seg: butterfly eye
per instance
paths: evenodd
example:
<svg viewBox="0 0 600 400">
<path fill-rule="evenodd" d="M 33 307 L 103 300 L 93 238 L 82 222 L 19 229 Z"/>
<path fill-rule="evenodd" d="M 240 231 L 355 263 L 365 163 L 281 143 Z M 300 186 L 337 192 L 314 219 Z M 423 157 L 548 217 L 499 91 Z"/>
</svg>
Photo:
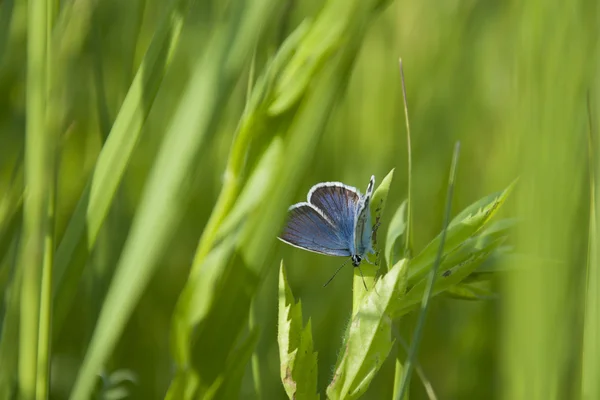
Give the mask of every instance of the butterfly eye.
<svg viewBox="0 0 600 400">
<path fill-rule="evenodd" d="M 361 256 L 357 255 L 353 255 L 352 258 L 352 262 L 354 267 L 356 267 L 360 264 L 362 260 Z"/>
</svg>

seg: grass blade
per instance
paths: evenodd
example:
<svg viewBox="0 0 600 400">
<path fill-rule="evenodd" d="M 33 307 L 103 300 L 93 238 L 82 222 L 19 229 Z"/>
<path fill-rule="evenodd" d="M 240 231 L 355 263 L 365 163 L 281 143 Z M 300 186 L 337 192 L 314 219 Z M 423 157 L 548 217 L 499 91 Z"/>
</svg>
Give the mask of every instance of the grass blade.
<svg viewBox="0 0 600 400">
<path fill-rule="evenodd" d="M 222 102 L 229 94 L 228 90 L 237 78 L 249 53 L 247 43 L 253 43 L 260 32 L 264 18 L 269 16 L 273 6 L 272 0 L 262 0 L 234 10 L 242 17 L 241 21 L 231 20 L 216 29 L 204 55 L 198 60 L 188 86 L 171 123 L 151 172 L 139 207 L 104 303 L 88 350 L 71 395 L 72 399 L 88 398 L 92 389 L 96 375 L 112 351 L 132 311 L 153 273 L 158 260 L 165 248 L 181 216 L 180 202 L 185 194 L 183 183 L 193 164 L 194 158 L 207 139 L 211 123 L 218 118 Z"/>
<path fill-rule="evenodd" d="M 394 396 L 396 400 L 401 400 L 404 396 L 408 386 L 414 366 L 414 362 L 420 342 L 429 304 L 443 252 L 446 233 L 450 218 L 451 207 L 455 181 L 456 169 L 460 148 L 458 141 L 455 146 L 451 165 L 443 227 L 438 250 L 435 262 L 431 270 L 421 305 L 421 309 L 408 354 L 404 367 L 402 379 L 399 391 Z"/>
<path fill-rule="evenodd" d="M 49 156 L 52 146 L 46 127 L 46 100 L 47 48 L 46 37 L 47 29 L 46 0 L 30 1 L 28 7 L 28 37 L 27 46 L 28 50 L 27 79 L 27 109 L 25 155 L 25 183 L 28 193 L 24 200 L 23 245 L 20 267 L 22 271 L 19 354 L 19 398 L 25 400 L 33 400 L 35 396 L 40 307 L 41 278 L 44 255 L 44 239 L 47 228 L 46 214 L 48 202 L 48 186 L 51 181 L 47 173 Z"/>
<path fill-rule="evenodd" d="M 105 144 L 100 153 L 91 177 L 78 203 L 56 252 L 55 263 L 56 270 L 54 284 L 55 306 L 54 330 L 58 331 L 73 301 L 85 263 L 74 256 L 78 253 L 85 253 L 93 247 L 125 171 L 134 149 L 139 139 L 142 129 L 177 45 L 183 21 L 180 9 L 186 0 L 172 1 L 151 42 L 112 127 Z"/>
<path fill-rule="evenodd" d="M 411 259 L 412 245 L 412 234 L 411 236 L 412 223 L 412 155 L 411 136 L 408 109 L 408 104 L 404 74 L 402 59 L 400 57 L 399 62 L 399 66 L 401 78 L 405 117 L 406 127 L 407 153 L 407 161 L 408 165 L 407 172 L 408 179 L 407 200 L 406 232 L 405 236 L 404 257 Z"/>
</svg>

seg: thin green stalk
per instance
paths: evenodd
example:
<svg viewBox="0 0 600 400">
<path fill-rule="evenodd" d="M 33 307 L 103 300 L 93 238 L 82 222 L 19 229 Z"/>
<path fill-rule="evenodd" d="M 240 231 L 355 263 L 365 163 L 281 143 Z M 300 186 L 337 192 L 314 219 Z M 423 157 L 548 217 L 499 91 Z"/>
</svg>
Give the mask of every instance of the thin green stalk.
<svg viewBox="0 0 600 400">
<path fill-rule="evenodd" d="M 421 309 L 410 347 L 405 365 L 399 392 L 395 393 L 395 399 L 399 400 L 403 398 L 406 392 L 414 366 L 414 362 L 421 338 L 430 300 L 441 260 L 446 237 L 447 227 L 449 223 L 456 171 L 460 148 L 460 144 L 458 141 L 455 146 L 451 165 L 443 227 L 440 243 L 434 264 L 429 275 L 426 289 L 421 304 Z"/>
<path fill-rule="evenodd" d="M 400 71 L 403 95 L 406 127 L 407 151 L 408 172 L 407 170 L 408 178 L 407 209 L 407 214 L 405 236 L 404 257 L 409 258 L 411 257 L 412 245 L 412 237 L 411 233 L 412 225 L 412 157 L 411 136 L 408 109 L 408 104 L 402 59 L 400 57 L 399 62 L 399 67 Z"/>
<path fill-rule="evenodd" d="M 46 130 L 45 134 L 48 138 L 48 163 L 47 176 L 50 177 L 47 193 L 46 224 L 44 243 L 43 265 L 42 265 L 40 313 L 37 356 L 36 399 L 41 400 L 47 399 L 49 395 L 50 354 L 52 323 L 52 283 L 54 248 L 54 226 L 56 186 L 57 178 L 56 172 L 55 133 L 46 118 L 45 122 Z M 53 76 L 53 72 L 51 64 L 52 32 L 59 10 L 58 0 L 47 0 L 46 17 L 47 24 L 46 29 L 46 98 L 50 100 Z"/>
<path fill-rule="evenodd" d="M 42 400 L 47 399 L 49 394 L 49 376 L 51 344 L 52 310 L 52 282 L 54 247 L 54 232 L 55 198 L 56 190 L 55 185 L 50 185 L 48 193 L 49 197 L 48 202 L 48 222 L 44 244 L 44 255 L 41 288 L 40 319 L 38 345 L 37 366 L 36 400 Z"/>
<path fill-rule="evenodd" d="M 22 276 L 19 353 L 19 398 L 23 400 L 31 400 L 35 398 L 40 306 L 41 271 L 43 263 L 48 189 L 47 162 L 49 145 L 45 127 L 46 121 L 46 64 L 47 4 L 46 0 L 31 0 L 28 5 L 27 74 L 27 103 L 25 157 L 25 182 L 27 189 L 27 195 L 24 199 L 24 238 L 21 259 Z"/>
<path fill-rule="evenodd" d="M 256 398 L 260 400 L 263 398 L 262 393 L 262 386 L 260 368 L 260 362 L 258 354 L 255 347 L 253 351 L 251 360 L 252 374 Z M 248 107 L 251 97 L 252 89 L 254 86 L 256 63 L 256 55 L 257 49 L 255 44 L 250 65 L 247 87 L 246 98 L 246 108 Z M 254 331 L 256 324 L 256 315 L 255 302 L 256 298 L 255 296 L 250 307 L 249 324 L 249 331 Z"/>
<path fill-rule="evenodd" d="M 407 151 L 407 174 L 408 178 L 407 201 L 407 212 L 405 234 L 405 242 L 403 252 L 403 257 L 410 259 L 412 250 L 412 237 L 411 233 L 412 225 L 412 152 L 410 127 L 408 109 L 408 104 L 402 59 L 400 57 L 399 62 L 399 66 L 402 88 L 404 106 L 406 129 Z M 397 398 L 397 394 L 401 386 L 401 380 L 404 373 L 404 369 L 402 363 L 399 348 L 396 357 L 395 366 L 394 389 L 393 388 L 394 398 Z"/>
</svg>

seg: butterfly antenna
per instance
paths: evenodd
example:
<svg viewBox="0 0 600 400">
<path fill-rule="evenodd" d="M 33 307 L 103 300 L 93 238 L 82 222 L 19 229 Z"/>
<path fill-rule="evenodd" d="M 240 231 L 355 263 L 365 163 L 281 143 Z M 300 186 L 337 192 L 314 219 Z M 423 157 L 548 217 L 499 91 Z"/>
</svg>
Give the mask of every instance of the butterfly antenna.
<svg viewBox="0 0 600 400">
<path fill-rule="evenodd" d="M 366 282 L 365 282 L 363 273 L 360 267 L 361 266 L 357 266 L 358 269 L 360 273 L 364 287 L 367 292 L 368 292 L 368 288 L 367 287 Z"/>
<path fill-rule="evenodd" d="M 335 277 L 338 273 L 351 259 L 352 258 L 349 258 L 339 267 L 338 268 L 333 275 L 323 286 L 324 287 L 326 287 Z"/>
</svg>

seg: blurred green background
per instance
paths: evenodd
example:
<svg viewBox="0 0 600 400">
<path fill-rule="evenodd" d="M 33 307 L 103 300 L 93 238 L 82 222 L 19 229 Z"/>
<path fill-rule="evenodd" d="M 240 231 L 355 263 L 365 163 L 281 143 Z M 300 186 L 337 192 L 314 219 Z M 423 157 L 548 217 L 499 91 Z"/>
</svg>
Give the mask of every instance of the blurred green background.
<svg viewBox="0 0 600 400">
<path fill-rule="evenodd" d="M 584 363 L 584 308 L 598 293 L 586 290 L 590 281 L 586 267 L 590 215 L 587 94 L 591 92 L 592 120 L 597 119 L 599 5 L 594 1 L 423 1 L 387 1 L 371 18 L 347 83 L 344 79 L 324 129 L 293 182 L 289 182 L 289 204 L 303 201 L 313 183 L 338 180 L 364 191 L 372 173 L 379 182 L 392 168 L 396 168 L 382 229 L 407 195 L 407 150 L 398 57 L 404 62 L 412 136 L 414 249 L 419 250 L 441 230 L 448 172 L 454 142 L 461 141 L 453 215 L 484 195 L 503 189 L 519 175 L 522 179 L 503 216 L 519 216 L 521 223 L 511 242 L 520 258 L 511 259 L 509 267 L 522 272 L 495 276 L 491 288 L 500 295 L 496 300 L 475 302 L 439 297 L 433 300 L 417 359 L 440 399 L 542 399 L 588 398 L 581 391 L 583 375 L 600 378 L 600 371 Z M 125 173 L 91 254 L 80 261 L 85 267 L 61 331 L 54 333 L 51 355 L 50 399 L 67 399 L 89 345 L 107 291 L 143 195 L 153 165 L 195 68 L 220 22 L 235 18 L 236 2 L 196 0 L 186 12 L 178 42 Z M 181 218 L 156 262 L 156 268 L 104 367 L 107 374 L 125 369 L 136 375 L 136 383 L 125 383 L 132 399 L 163 399 L 176 370 L 170 348 L 171 318 L 188 276 L 196 248 L 223 184 L 226 162 L 245 103 L 251 57 L 246 57 L 219 107 L 219 119 L 210 123 L 210 134 L 184 178 Z M 146 50 L 170 2 L 155 0 L 95 0 L 78 51 L 72 56 L 63 87 L 67 97 L 65 117 L 56 145 L 58 157 L 55 232 L 60 241 Z M 252 316 L 260 333 L 256 349 L 264 399 L 285 398 L 279 375 L 277 339 L 277 281 L 279 261 L 284 259 L 294 296 L 302 301 L 305 321 L 310 316 L 319 365 L 318 386 L 322 394 L 329 383 L 351 308 L 351 270 L 342 271 L 327 288 L 321 287 L 343 260 L 309 253 L 271 240 L 263 249 L 266 264 L 252 305 Z M 0 1 L 0 195 L 6 197 L 18 187 L 14 177 L 23 163 L 26 127 L 27 1 Z M 260 76 L 269 57 L 304 19 L 316 17 L 326 1 L 289 1 L 279 3 L 260 24 L 262 31 L 254 49 L 256 74 Z M 394 361 L 390 355 L 364 397 L 371 399 L 392 398 Z M 0 315 L 5 317 L 16 243 L 11 242 L 0 266 L 5 303 Z M 239 398 L 256 398 L 250 363 L 246 363 Z M 410 399 L 428 398 L 416 375 L 411 386 Z M 401 332 L 407 340 L 414 326 L 415 315 L 401 319 Z M 600 356 L 598 346 L 590 354 Z M 218 328 L 228 330 L 227 321 Z"/>
</svg>

